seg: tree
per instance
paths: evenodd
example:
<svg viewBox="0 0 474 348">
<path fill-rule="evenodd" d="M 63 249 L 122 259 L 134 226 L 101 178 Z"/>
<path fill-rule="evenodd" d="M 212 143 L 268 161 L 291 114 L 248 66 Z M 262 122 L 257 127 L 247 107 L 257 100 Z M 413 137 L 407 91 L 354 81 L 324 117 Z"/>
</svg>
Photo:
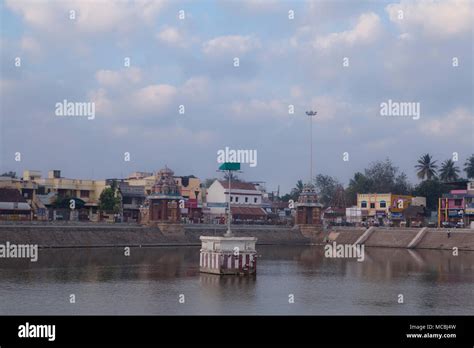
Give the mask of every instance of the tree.
<svg viewBox="0 0 474 348">
<path fill-rule="evenodd" d="M 290 194 L 293 201 L 297 201 L 300 195 L 303 191 L 304 185 L 302 180 L 298 180 L 296 184 L 296 187 L 292 189 Z"/>
<path fill-rule="evenodd" d="M 353 177 L 350 181 L 348 186 L 346 190 L 346 201 L 350 204 L 356 204 L 357 200 L 357 193 L 369 193 L 373 185 L 370 179 L 366 177 L 363 173 L 356 172 Z"/>
<path fill-rule="evenodd" d="M 413 187 L 412 186 L 409 182 L 407 177 L 405 173 L 401 172 L 395 179 L 395 181 L 392 187 L 392 192 L 400 194 L 409 194 L 413 191 Z"/>
<path fill-rule="evenodd" d="M 391 161 L 388 158 L 384 161 L 377 161 L 370 164 L 368 168 L 364 170 L 364 174 L 359 172 L 355 173 L 354 178 L 350 180 L 347 190 L 346 201 L 351 204 L 355 204 L 357 200 L 357 193 L 387 193 L 408 194 L 411 192 L 412 188 L 405 173 L 399 171 L 399 169 L 393 165 Z"/>
<path fill-rule="evenodd" d="M 232 171 L 226 171 L 224 174 L 224 180 L 228 181 L 230 176 L 232 182 L 241 182 L 242 180 Z"/>
<path fill-rule="evenodd" d="M 117 192 L 112 188 L 117 186 L 112 184 L 111 187 L 105 188 L 101 193 L 99 199 L 99 208 L 101 211 L 117 213 L 120 212 L 120 204 L 121 202 L 119 197 L 117 197 Z"/>
<path fill-rule="evenodd" d="M 0 175 L 0 176 L 4 177 L 17 178 L 16 172 L 11 171 L 7 171 L 9 172 L 6 172 Z"/>
<path fill-rule="evenodd" d="M 468 179 L 474 179 L 474 154 L 473 154 L 469 157 L 468 157 L 464 165 L 464 170 L 466 173 Z"/>
<path fill-rule="evenodd" d="M 458 167 L 456 167 L 454 162 L 452 159 L 448 159 L 442 163 L 440 171 L 440 179 L 444 182 L 454 181 L 459 179 L 459 175 L 458 175 L 460 171 Z"/>
<path fill-rule="evenodd" d="M 429 180 L 435 178 L 437 174 L 437 167 L 436 162 L 438 161 L 433 161 L 432 156 L 427 153 L 426 153 L 419 158 L 417 163 L 419 163 L 414 167 L 418 170 L 417 172 L 417 176 L 422 180 L 426 179 L 425 178 Z"/>
<path fill-rule="evenodd" d="M 296 184 L 296 187 L 293 188 L 289 194 L 286 194 L 281 197 L 281 201 L 287 202 L 290 200 L 297 201 L 299 196 L 303 190 L 304 185 L 302 180 L 298 180 Z"/>
<path fill-rule="evenodd" d="M 314 184 L 316 188 L 318 195 L 319 202 L 328 207 L 333 200 L 339 187 L 341 186 L 340 182 L 335 178 L 327 175 L 318 174 L 314 179 Z"/>
<path fill-rule="evenodd" d="M 371 184 L 370 191 L 376 193 L 389 193 L 387 192 L 402 194 L 409 194 L 411 190 L 411 186 L 407 179 L 406 173 L 400 172 L 399 174 L 399 169 L 393 165 L 391 161 L 388 158 L 384 161 L 376 161 L 371 163 L 367 169 L 365 169 L 365 175 Z"/>
<path fill-rule="evenodd" d="M 436 178 L 420 182 L 414 189 L 413 193 L 415 196 L 419 196 L 426 197 L 426 202 L 428 210 L 437 210 L 438 204 L 438 198 L 442 196 L 443 193 L 448 193 L 449 189 L 440 181 Z"/>
</svg>

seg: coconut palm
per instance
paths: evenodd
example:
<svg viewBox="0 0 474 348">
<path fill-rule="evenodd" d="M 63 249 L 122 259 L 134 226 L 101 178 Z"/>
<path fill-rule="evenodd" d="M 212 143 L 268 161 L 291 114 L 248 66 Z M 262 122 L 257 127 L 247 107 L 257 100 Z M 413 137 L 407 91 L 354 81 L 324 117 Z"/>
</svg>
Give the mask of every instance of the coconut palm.
<svg viewBox="0 0 474 348">
<path fill-rule="evenodd" d="M 417 163 L 419 163 L 414 167 L 418 170 L 417 172 L 417 176 L 422 180 L 426 179 L 425 178 L 429 180 L 436 177 L 437 173 L 437 167 L 436 162 L 438 161 L 433 161 L 433 159 L 431 155 L 427 153 L 422 156 L 419 159 Z"/>
<path fill-rule="evenodd" d="M 466 172 L 467 178 L 472 179 L 474 179 L 474 154 L 473 154 L 469 157 L 468 157 L 464 165 L 464 171 Z"/>
<path fill-rule="evenodd" d="M 442 163 L 440 171 L 440 179 L 445 182 L 458 180 L 459 176 L 460 175 L 458 175 L 460 171 L 458 167 L 456 167 L 454 162 L 452 159 L 448 159 Z"/>
</svg>

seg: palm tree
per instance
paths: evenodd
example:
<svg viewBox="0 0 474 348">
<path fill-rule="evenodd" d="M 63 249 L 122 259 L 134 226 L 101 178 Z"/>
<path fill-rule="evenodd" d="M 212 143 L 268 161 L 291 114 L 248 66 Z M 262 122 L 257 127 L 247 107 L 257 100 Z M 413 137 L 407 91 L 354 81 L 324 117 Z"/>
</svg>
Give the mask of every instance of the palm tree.
<svg viewBox="0 0 474 348">
<path fill-rule="evenodd" d="M 468 179 L 474 179 L 474 154 L 473 154 L 469 157 L 468 157 L 464 165 L 464 170 L 466 173 Z"/>
<path fill-rule="evenodd" d="M 459 171 L 460 171 L 458 167 L 456 167 L 454 162 L 452 159 L 448 159 L 442 163 L 440 171 L 440 179 L 445 182 L 458 180 L 459 176 L 458 177 Z"/>
<path fill-rule="evenodd" d="M 299 194 L 300 193 L 303 191 L 304 185 L 302 180 L 298 180 L 296 186 L 296 190 Z"/>
<path fill-rule="evenodd" d="M 296 187 L 292 189 L 290 195 L 292 200 L 297 200 L 299 196 L 302 192 L 304 187 L 303 181 L 302 180 L 298 180 L 296 184 Z"/>
<path fill-rule="evenodd" d="M 432 156 L 427 153 L 422 156 L 419 159 L 417 163 L 419 163 L 414 167 L 418 170 L 417 172 L 417 176 L 422 180 L 426 179 L 425 178 L 429 180 L 436 177 L 437 173 L 436 167 L 437 168 L 436 162 L 438 161 L 432 161 Z"/>
</svg>

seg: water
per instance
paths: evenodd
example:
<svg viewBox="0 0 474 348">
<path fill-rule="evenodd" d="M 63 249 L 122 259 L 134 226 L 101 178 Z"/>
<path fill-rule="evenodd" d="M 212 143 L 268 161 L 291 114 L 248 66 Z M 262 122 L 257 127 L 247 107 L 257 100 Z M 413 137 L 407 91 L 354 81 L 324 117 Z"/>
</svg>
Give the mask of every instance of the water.
<svg viewBox="0 0 474 348">
<path fill-rule="evenodd" d="M 130 257 L 125 256 L 122 248 L 72 249 L 40 249 L 38 262 L 32 263 L 26 260 L 0 259 L 0 314 L 59 314 L 63 315 L 84 314 L 127 314 L 134 315 L 219 314 L 223 315 L 264 314 L 333 315 L 349 314 L 362 315 L 366 314 L 421 315 L 474 314 L 474 252 L 461 252 L 455 257 L 450 251 L 432 250 L 409 251 L 405 249 L 365 248 L 366 256 L 364 263 L 352 259 L 325 259 L 323 246 L 259 246 L 258 276 L 253 278 L 199 274 L 199 247 L 132 248 Z M 75 294 L 76 304 L 69 304 L 70 294 Z M 399 293 L 404 296 L 404 304 L 398 304 Z M 184 294 L 184 305 L 178 302 L 180 294 Z M 294 296 L 294 303 L 289 303 L 290 294 Z"/>
</svg>

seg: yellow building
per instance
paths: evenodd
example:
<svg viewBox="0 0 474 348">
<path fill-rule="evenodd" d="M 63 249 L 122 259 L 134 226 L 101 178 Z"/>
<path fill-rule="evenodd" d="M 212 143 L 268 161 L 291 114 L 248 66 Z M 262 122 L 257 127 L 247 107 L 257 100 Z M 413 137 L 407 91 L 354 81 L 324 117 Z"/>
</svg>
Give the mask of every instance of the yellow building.
<svg viewBox="0 0 474 348">
<path fill-rule="evenodd" d="M 357 207 L 362 210 L 362 215 L 368 219 L 373 221 L 377 221 L 381 222 L 390 218 L 392 220 L 398 220 L 402 219 L 402 212 L 409 206 L 413 204 L 414 205 L 426 206 L 426 199 L 423 197 L 415 197 L 408 195 L 403 195 L 388 193 L 370 193 L 366 194 L 357 194 Z"/>
<path fill-rule="evenodd" d="M 23 181 L 35 185 L 35 189 L 33 193 L 36 202 L 40 202 L 46 205 L 52 204 L 59 199 L 68 197 L 77 198 L 85 202 L 85 205 L 82 212 L 77 212 L 77 214 L 82 213 L 82 216 L 78 215 L 77 219 L 84 219 L 94 221 L 98 221 L 98 216 L 97 212 L 99 204 L 100 195 L 107 185 L 105 180 L 95 180 L 73 179 L 61 177 L 61 172 L 58 170 L 49 171 L 47 178 L 41 178 L 41 173 L 37 171 L 25 170 L 23 174 Z"/>
</svg>

